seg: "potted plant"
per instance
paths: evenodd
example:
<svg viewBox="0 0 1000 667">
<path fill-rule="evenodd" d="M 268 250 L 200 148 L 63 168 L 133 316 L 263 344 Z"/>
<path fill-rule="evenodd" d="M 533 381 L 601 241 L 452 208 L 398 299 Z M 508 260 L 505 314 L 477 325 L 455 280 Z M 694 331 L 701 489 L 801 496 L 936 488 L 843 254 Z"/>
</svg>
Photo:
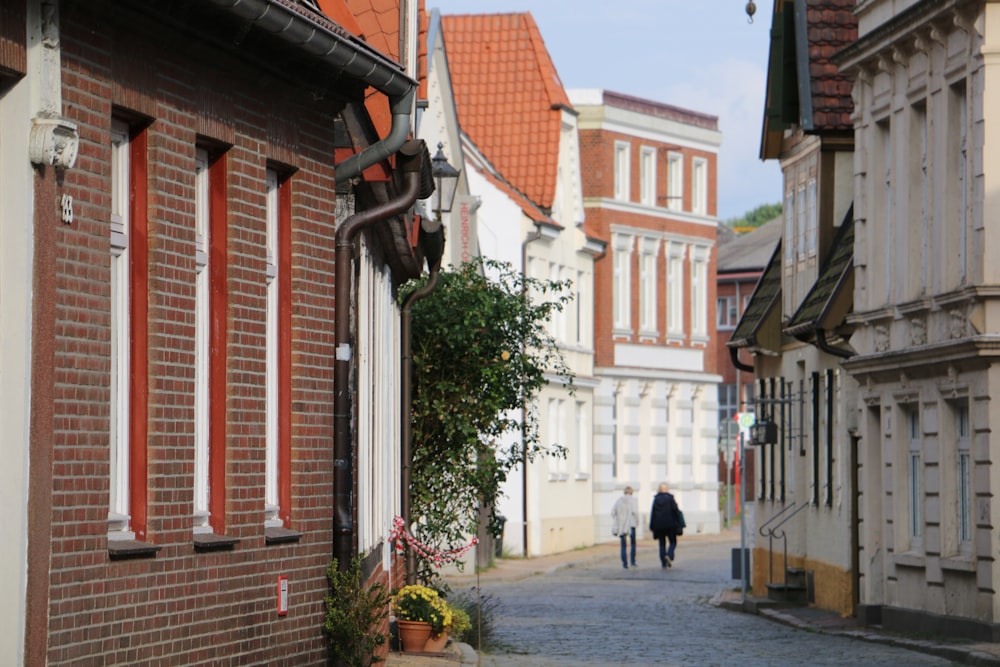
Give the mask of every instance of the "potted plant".
<svg viewBox="0 0 1000 667">
<path fill-rule="evenodd" d="M 397 620 L 397 626 L 403 651 L 408 652 L 423 652 L 425 644 L 432 634 L 438 636 L 446 632 L 452 623 L 452 612 L 445 601 L 436 590 L 419 584 L 404 586 L 395 594 L 393 606 Z"/>
</svg>

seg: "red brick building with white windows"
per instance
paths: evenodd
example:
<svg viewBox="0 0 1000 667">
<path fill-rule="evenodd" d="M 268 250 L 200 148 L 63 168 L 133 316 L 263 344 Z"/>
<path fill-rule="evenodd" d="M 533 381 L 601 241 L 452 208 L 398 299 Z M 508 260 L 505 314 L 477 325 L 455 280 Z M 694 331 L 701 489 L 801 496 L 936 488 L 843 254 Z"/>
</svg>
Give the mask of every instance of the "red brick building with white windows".
<svg viewBox="0 0 1000 667">
<path fill-rule="evenodd" d="M 570 91 L 571 102 L 580 115 L 580 144 L 587 234 L 607 243 L 607 253 L 595 263 L 595 375 L 601 384 L 595 391 L 594 448 L 594 487 L 597 536 L 608 535 L 611 505 L 627 484 L 637 490 L 643 515 L 660 482 L 668 483 L 684 511 L 690 532 L 716 532 L 720 529 L 716 465 L 718 460 L 716 387 L 715 304 L 717 165 L 720 136 L 717 117 L 604 90 Z"/>
<path fill-rule="evenodd" d="M 0 257 L 4 294 L 3 341 L 31 341 L 21 408 L 28 419 L 5 424 L 14 468 L 4 479 L 21 535 L 1 548 L 9 570 L 2 664 L 327 664 L 323 625 L 328 563 L 360 554 L 370 578 L 399 581 L 402 571 L 386 540 L 399 504 L 398 284 L 421 271 L 420 235 L 407 212 L 415 198 L 429 195 L 429 179 L 419 177 L 426 149 L 410 136 L 416 84 L 415 48 L 400 39 L 419 14 L 396 0 L 320 1 L 276 0 L 208 0 L 155 3 L 126 0 L 11 0 L 0 9 L 1 241 L 17 240 L 29 259 L 24 265 Z M 0 384 L 18 382 L 4 351 Z M 29 317 L 8 317 L 20 302 Z"/>
</svg>

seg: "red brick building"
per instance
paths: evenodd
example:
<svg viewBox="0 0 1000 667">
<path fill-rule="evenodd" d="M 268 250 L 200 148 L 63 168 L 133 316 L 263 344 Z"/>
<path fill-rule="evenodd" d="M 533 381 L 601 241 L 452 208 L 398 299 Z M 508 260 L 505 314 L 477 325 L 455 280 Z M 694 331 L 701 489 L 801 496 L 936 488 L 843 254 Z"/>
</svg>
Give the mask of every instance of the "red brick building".
<svg viewBox="0 0 1000 667">
<path fill-rule="evenodd" d="M 660 483 L 667 482 L 679 500 L 691 532 L 717 532 L 720 526 L 718 500 L 715 318 L 711 306 L 715 303 L 717 164 L 720 135 L 716 117 L 607 90 L 569 91 L 574 108 L 580 112 L 580 145 L 587 233 L 607 244 L 607 253 L 595 262 L 595 375 L 600 383 L 595 392 L 594 514 L 599 518 L 598 535 L 608 535 L 611 505 L 627 484 L 635 488 L 644 510 Z"/>
<path fill-rule="evenodd" d="M 417 61 L 399 26 L 419 15 L 396 0 L 319 0 L 326 15 L 297 0 L 210 0 L 178 2 L 12 0 L 0 10 L 0 112 L 5 174 L 29 170 L 31 280 L 21 282 L 29 320 L 3 319 L 3 333 L 30 340 L 30 394 L 23 399 L 28 425 L 11 436 L 22 443 L 27 480 L 17 480 L 25 539 L 4 548 L 4 562 L 27 563 L 8 602 L 21 618 L 15 640 L 0 647 L 6 664 L 326 664 L 323 624 L 327 565 L 360 554 L 372 579 L 399 578 L 402 569 L 385 541 L 398 507 L 399 414 L 397 285 L 421 271 L 419 236 L 406 211 L 430 187 L 419 171 L 427 149 L 410 141 Z M 15 203 L 5 185 L 0 234 L 9 235 Z M 382 53 L 359 37 L 379 38 Z"/>
</svg>

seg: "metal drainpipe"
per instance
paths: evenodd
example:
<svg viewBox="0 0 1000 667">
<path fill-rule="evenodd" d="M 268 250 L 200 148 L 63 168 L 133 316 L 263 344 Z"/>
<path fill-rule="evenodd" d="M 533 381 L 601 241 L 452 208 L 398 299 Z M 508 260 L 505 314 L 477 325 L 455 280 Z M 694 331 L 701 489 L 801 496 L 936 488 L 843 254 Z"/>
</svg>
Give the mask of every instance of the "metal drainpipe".
<svg viewBox="0 0 1000 667">
<path fill-rule="evenodd" d="M 405 74 L 396 63 L 349 37 L 332 31 L 325 25 L 299 10 L 290 0 L 207 0 L 213 4 L 247 21 L 253 26 L 278 37 L 353 78 L 364 82 L 388 96 L 392 115 L 391 129 L 383 139 L 367 147 L 335 167 L 335 182 L 341 183 L 358 175 L 365 169 L 392 156 L 406 140 L 410 132 L 411 118 L 417 82 Z"/>
<path fill-rule="evenodd" d="M 426 151 L 421 140 L 409 140 L 399 150 L 397 170 L 404 175 L 404 189 L 397 198 L 346 218 L 336 230 L 335 271 L 335 343 L 334 390 L 334 503 L 333 552 L 341 571 L 348 569 L 353 552 L 353 448 L 351 426 L 352 409 L 350 379 L 352 355 L 350 316 L 352 285 L 354 241 L 357 233 L 376 223 L 405 212 L 414 204 L 420 191 L 421 179 L 421 158 Z"/>
<path fill-rule="evenodd" d="M 817 347 L 824 352 L 843 358 L 850 358 L 855 355 L 853 352 L 831 345 L 826 339 L 826 331 L 818 327 L 816 334 Z"/>
<path fill-rule="evenodd" d="M 526 443 L 525 444 L 526 434 L 527 407 L 522 404 L 522 418 L 521 425 L 522 447 L 522 527 L 523 557 L 528 558 L 528 461 Z M 522 294 L 526 297 L 528 293 L 524 283 L 527 276 L 527 245 L 542 237 L 542 225 L 535 221 L 535 232 L 528 236 L 522 244 Z"/>
<path fill-rule="evenodd" d="M 400 482 L 401 504 L 401 516 L 408 531 L 411 524 L 412 442 L 412 425 L 411 421 L 412 401 L 412 360 L 411 321 L 412 305 L 417 301 L 431 294 L 436 287 L 441 264 L 441 257 L 443 246 L 443 230 L 439 229 L 434 233 L 442 238 L 442 242 L 435 241 L 433 247 L 436 258 L 425 252 L 429 266 L 429 276 L 426 284 L 410 294 L 404 302 L 401 313 L 401 389 L 402 393 L 401 408 L 401 473 Z M 414 549 L 406 549 L 406 584 L 416 584 L 416 562 Z"/>
<path fill-rule="evenodd" d="M 754 366 L 745 364 L 739 360 L 738 354 L 739 352 L 739 348 L 733 348 L 729 348 L 732 363 L 737 369 L 752 373 L 754 372 Z"/>
</svg>

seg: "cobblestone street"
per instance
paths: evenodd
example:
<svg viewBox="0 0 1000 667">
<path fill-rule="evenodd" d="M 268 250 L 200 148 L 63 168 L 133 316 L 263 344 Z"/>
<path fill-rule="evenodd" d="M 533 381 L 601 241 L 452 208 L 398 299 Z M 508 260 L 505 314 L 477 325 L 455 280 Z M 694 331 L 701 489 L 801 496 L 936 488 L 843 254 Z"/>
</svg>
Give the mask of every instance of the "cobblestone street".
<svg viewBox="0 0 1000 667">
<path fill-rule="evenodd" d="M 805 631 L 749 614 L 733 613 L 710 603 L 722 591 L 740 584 L 729 579 L 731 550 L 739 542 L 682 538 L 673 569 L 660 569 L 654 542 L 641 543 L 638 567 L 624 570 L 614 550 L 606 550 L 601 558 L 514 580 L 501 581 L 484 578 L 481 583 L 484 592 L 500 600 L 495 640 L 503 647 L 481 657 L 481 664 L 497 666 L 597 666 L 626 665 L 741 666 L 818 665 L 911 666 L 955 664 L 947 660 L 905 649 Z M 453 582 L 456 589 L 469 584 Z"/>
</svg>

